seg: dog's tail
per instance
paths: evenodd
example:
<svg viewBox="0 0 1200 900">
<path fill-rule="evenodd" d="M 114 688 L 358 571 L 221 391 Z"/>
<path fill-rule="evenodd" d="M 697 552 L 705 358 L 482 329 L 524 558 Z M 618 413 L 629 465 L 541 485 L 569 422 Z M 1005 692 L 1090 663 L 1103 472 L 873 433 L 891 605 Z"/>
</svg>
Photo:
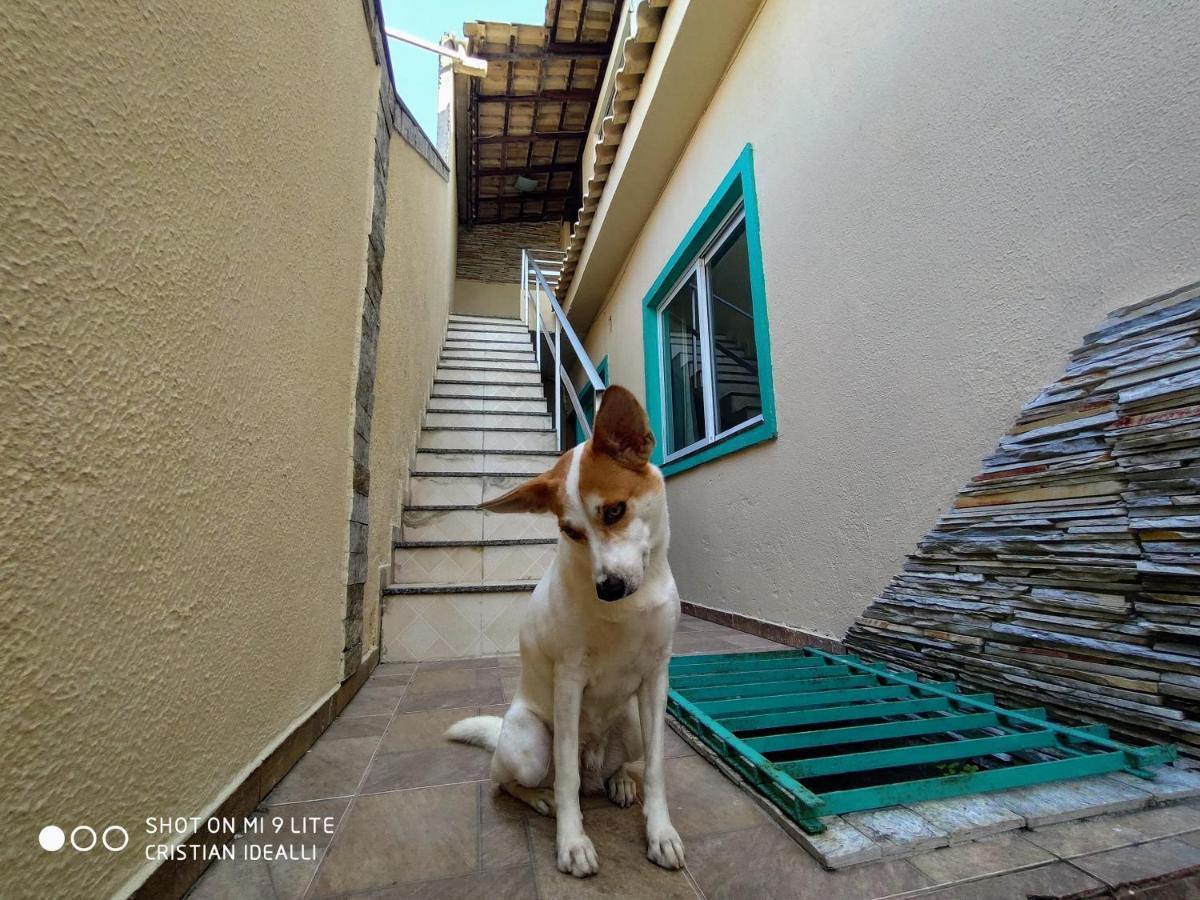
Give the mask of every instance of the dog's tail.
<svg viewBox="0 0 1200 900">
<path fill-rule="evenodd" d="M 492 751 L 496 750 L 501 730 L 502 718 L 498 716 L 476 716 L 461 720 L 450 727 L 445 733 L 445 737 L 449 740 L 480 747 Z"/>
</svg>

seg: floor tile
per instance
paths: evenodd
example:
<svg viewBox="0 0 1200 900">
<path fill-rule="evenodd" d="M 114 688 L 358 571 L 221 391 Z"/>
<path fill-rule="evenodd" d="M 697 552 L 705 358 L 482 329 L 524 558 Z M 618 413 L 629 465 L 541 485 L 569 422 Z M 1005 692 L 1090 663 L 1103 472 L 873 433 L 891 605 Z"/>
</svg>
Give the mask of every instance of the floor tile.
<svg viewBox="0 0 1200 900">
<path fill-rule="evenodd" d="M 408 689 L 409 694 L 421 694 L 465 690 L 481 687 L 489 687 L 499 683 L 498 669 L 494 668 L 448 668 L 427 671 L 423 670 L 417 672 L 409 682 Z"/>
<path fill-rule="evenodd" d="M 516 865 L 529 865 L 531 861 L 526 823 L 529 807 L 501 790 L 491 781 L 478 784 L 480 799 L 480 868 L 504 868 Z"/>
<path fill-rule="evenodd" d="M 397 753 L 378 753 L 373 760 L 362 788 L 364 794 L 440 785 L 446 785 L 490 779 L 491 754 L 481 748 L 447 742 L 445 746 Z"/>
<path fill-rule="evenodd" d="M 444 736 L 445 731 L 454 723 L 477 714 L 477 707 L 438 709 L 399 714 L 392 718 L 379 747 L 379 753 L 394 753 L 452 746 Z"/>
<path fill-rule="evenodd" d="M 341 713 L 339 718 L 344 718 L 360 716 L 391 715 L 405 693 L 407 680 L 402 678 L 369 679 Z"/>
<path fill-rule="evenodd" d="M 533 873 L 529 865 L 497 871 L 481 872 L 450 878 L 396 886 L 379 891 L 372 891 L 353 895 L 354 900 L 536 900 L 537 896 Z"/>
<path fill-rule="evenodd" d="M 412 662 L 398 662 L 396 663 L 382 663 L 378 665 L 371 675 L 371 679 L 378 678 L 407 677 L 411 676 L 416 669 L 417 664 Z"/>
<path fill-rule="evenodd" d="M 1027 834 L 1028 840 L 1064 858 L 1104 851 L 1173 835 L 1200 828 L 1200 808 L 1188 805 L 1155 808 L 1117 815 L 1110 815 L 1049 826 L 1033 830 Z"/>
<path fill-rule="evenodd" d="M 867 900 L 927 886 L 931 881 L 907 861 L 895 860 L 864 864 L 835 872 L 825 870 L 776 825 L 763 826 L 692 839 L 686 848 L 689 870 L 708 900 L 854 900 Z"/>
<path fill-rule="evenodd" d="M 1055 861 L 1054 855 L 1024 839 L 1020 834 L 1006 834 L 1000 836 L 930 851 L 910 858 L 910 862 L 930 878 L 935 883 L 940 884 L 1005 872 Z"/>
<path fill-rule="evenodd" d="M 468 689 L 406 694 L 396 710 L 401 713 L 424 710 L 463 707 L 476 707 L 503 703 L 503 692 L 498 680 L 493 684 Z"/>
<path fill-rule="evenodd" d="M 1072 864 L 1111 885 L 1154 877 L 1200 865 L 1200 848 L 1191 843 L 1172 837 L 1141 844 L 1076 858 L 1072 860 Z"/>
<path fill-rule="evenodd" d="M 683 871 L 668 871 L 657 866 L 647 859 L 640 807 L 621 809 L 609 807 L 584 813 L 585 831 L 592 840 L 599 858 L 599 874 L 582 880 L 559 872 L 556 865 L 554 820 L 538 816 L 527 820 L 530 829 L 534 866 L 540 894 L 546 900 L 574 900 L 578 898 L 641 898 L 657 900 L 696 900 L 697 894 Z"/>
<path fill-rule="evenodd" d="M 247 833 L 233 841 L 235 858 L 218 861 L 211 865 L 189 895 L 190 900 L 250 900 L 257 897 L 266 900 L 297 900 L 302 897 L 332 836 L 328 826 L 336 827 L 349 802 L 345 799 L 269 807 L 256 816 L 263 822 L 263 831 Z M 275 853 L 271 861 L 248 858 L 254 853 L 248 847 L 287 847 L 287 854 Z M 321 820 L 315 829 L 309 824 L 313 818 Z M 278 830 L 274 823 L 281 820 Z"/>
<path fill-rule="evenodd" d="M 478 786 L 470 784 L 368 795 L 356 798 L 318 870 L 313 895 L 317 897 L 346 892 L 386 888 L 395 885 L 465 875 L 475 872 L 478 865 Z"/>
<path fill-rule="evenodd" d="M 670 759 L 665 762 L 668 801 L 674 826 L 684 838 L 768 824 L 770 820 L 754 801 L 705 760 L 694 755 Z"/>
<path fill-rule="evenodd" d="M 937 900 L 1018 900 L 1032 894 L 1053 896 L 1066 895 L 1103 887 L 1101 882 L 1063 862 L 1058 862 L 1035 868 L 970 882 L 951 885 L 922 896 L 922 900 L 933 898 Z"/>
<path fill-rule="evenodd" d="M 664 758 L 670 758 L 683 757 L 695 755 L 695 752 L 688 743 L 671 728 L 666 727 L 664 737 Z"/>
<path fill-rule="evenodd" d="M 496 667 L 498 663 L 496 656 L 486 657 L 440 660 L 420 662 L 418 672 L 428 672 L 449 669 L 467 669 Z"/>
<path fill-rule="evenodd" d="M 378 746 L 388 717 L 371 716 L 360 718 L 338 718 L 279 783 L 267 798 L 268 804 L 288 803 L 351 796 L 357 788 Z"/>
</svg>

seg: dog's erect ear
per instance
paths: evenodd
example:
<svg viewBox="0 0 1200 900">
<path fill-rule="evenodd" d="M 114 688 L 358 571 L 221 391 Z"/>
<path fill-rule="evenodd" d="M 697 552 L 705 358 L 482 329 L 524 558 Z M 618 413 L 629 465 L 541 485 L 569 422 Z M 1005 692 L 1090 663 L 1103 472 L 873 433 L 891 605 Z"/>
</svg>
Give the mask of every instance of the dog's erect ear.
<svg viewBox="0 0 1200 900">
<path fill-rule="evenodd" d="M 499 497 L 480 503 L 480 509 L 504 513 L 557 513 L 558 503 L 559 479 L 553 475 L 553 470 L 532 478 Z"/>
<path fill-rule="evenodd" d="M 594 450 L 609 456 L 625 467 L 636 470 L 644 467 L 651 457 L 655 442 L 646 413 L 636 398 L 629 390 L 617 385 L 606 388 L 594 425 L 592 442 Z"/>
</svg>

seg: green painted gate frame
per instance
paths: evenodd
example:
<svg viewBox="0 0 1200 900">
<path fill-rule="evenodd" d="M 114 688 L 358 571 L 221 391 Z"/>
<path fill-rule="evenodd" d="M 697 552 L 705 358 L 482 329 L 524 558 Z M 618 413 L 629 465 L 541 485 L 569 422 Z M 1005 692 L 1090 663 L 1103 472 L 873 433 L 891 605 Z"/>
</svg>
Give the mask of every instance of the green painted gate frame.
<svg viewBox="0 0 1200 900">
<path fill-rule="evenodd" d="M 696 686 L 671 688 L 667 709 L 735 771 L 808 833 L 823 832 L 822 816 L 1029 785 L 1125 770 L 1142 778 L 1154 778 L 1147 768 L 1176 759 L 1174 745 L 1135 747 L 1111 739 L 1104 725 L 1073 727 L 1047 721 L 1045 709 L 1010 710 L 996 705 L 990 694 L 961 694 L 954 682 L 926 682 L 910 671 L 863 661 L 858 656 L 805 650 L 675 657 L 671 664 L 672 678 L 707 679 Z M 1036 748 L 1057 750 L 1065 758 L 819 794 L 804 786 L 800 778 L 921 762 L 960 760 L 1000 752 Z M 917 735 L 1004 725 L 1034 728 L 995 736 L 892 748 L 774 764 L 755 744 L 769 751 Z M 944 718 L 892 721 L 742 739 L 717 719 L 736 719 L 740 730 L 771 729 L 797 724 L 824 724 L 934 711 L 955 713 Z M 771 698 L 795 697 L 790 709 L 768 712 Z M 826 687 L 822 697 L 805 697 L 805 687 Z M 720 716 L 711 714 L 718 703 Z"/>
</svg>

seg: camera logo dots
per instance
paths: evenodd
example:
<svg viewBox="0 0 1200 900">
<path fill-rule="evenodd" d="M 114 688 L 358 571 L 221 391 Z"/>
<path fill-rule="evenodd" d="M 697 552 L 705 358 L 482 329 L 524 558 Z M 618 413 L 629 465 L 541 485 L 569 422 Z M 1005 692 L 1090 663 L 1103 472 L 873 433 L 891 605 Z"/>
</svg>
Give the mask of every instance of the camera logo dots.
<svg viewBox="0 0 1200 900">
<path fill-rule="evenodd" d="M 69 841 L 71 846 L 77 852 L 90 852 L 99 845 L 110 852 L 118 852 L 128 847 L 129 837 L 128 833 L 123 827 L 116 825 L 108 826 L 99 834 L 91 826 L 81 825 L 71 829 Z M 67 836 L 63 829 L 56 825 L 49 825 L 42 828 L 38 836 L 38 842 L 42 849 L 48 852 L 56 852 L 63 849 L 67 842 Z"/>
<path fill-rule="evenodd" d="M 56 852 L 62 849 L 65 843 L 66 837 L 63 829 L 55 825 L 49 825 L 41 829 L 38 837 L 39 843 L 43 850 L 50 852 Z"/>
</svg>

